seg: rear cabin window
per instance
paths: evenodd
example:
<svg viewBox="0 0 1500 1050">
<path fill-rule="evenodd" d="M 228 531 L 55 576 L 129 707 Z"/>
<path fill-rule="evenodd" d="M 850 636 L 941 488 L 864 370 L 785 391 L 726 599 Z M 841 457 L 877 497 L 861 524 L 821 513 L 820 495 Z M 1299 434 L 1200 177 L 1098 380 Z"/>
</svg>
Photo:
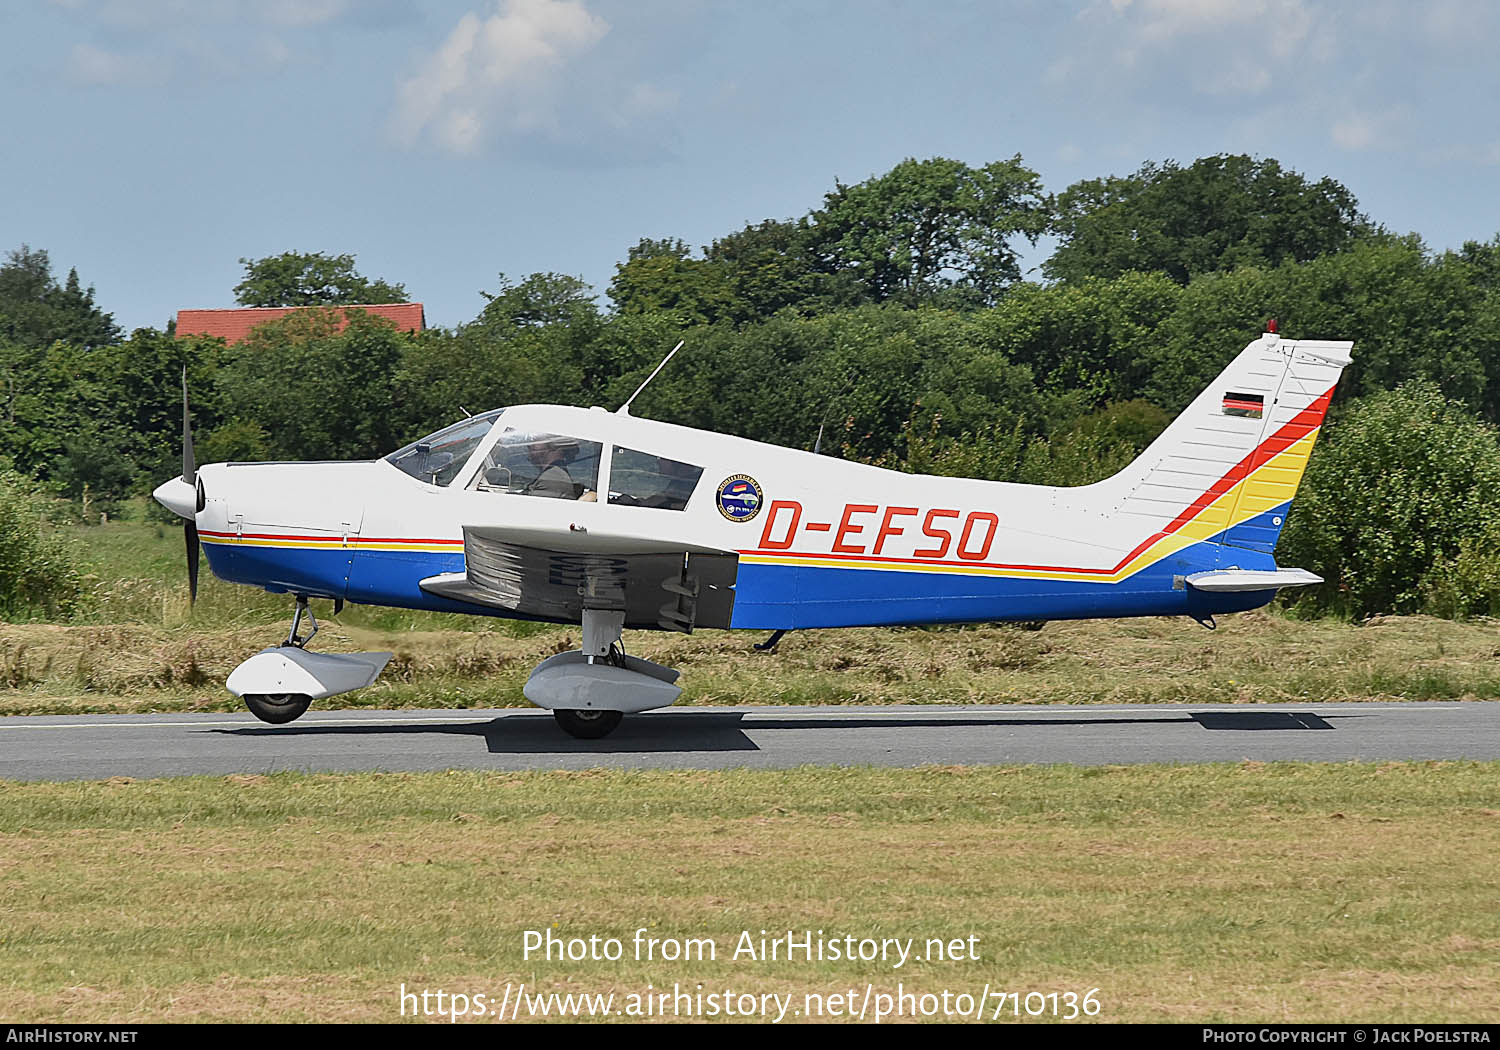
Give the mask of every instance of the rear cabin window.
<svg viewBox="0 0 1500 1050">
<path fill-rule="evenodd" d="M 558 434 L 506 429 L 486 457 L 474 483 L 475 490 L 581 501 L 597 500 L 597 485 L 602 449 L 601 443 Z"/>
<path fill-rule="evenodd" d="M 685 508 L 702 474 L 701 467 L 618 446 L 613 449 L 611 466 L 609 504 L 614 505 L 644 507 L 679 511 Z"/>
</svg>

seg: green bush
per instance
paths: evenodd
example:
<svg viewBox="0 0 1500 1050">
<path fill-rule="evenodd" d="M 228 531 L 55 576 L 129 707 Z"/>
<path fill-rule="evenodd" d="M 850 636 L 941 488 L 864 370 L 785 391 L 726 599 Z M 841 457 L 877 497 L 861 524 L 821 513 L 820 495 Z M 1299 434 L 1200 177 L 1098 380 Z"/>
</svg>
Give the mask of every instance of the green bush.
<svg viewBox="0 0 1500 1050">
<path fill-rule="evenodd" d="M 28 480 L 12 471 L 0 471 L 0 616 L 7 620 L 53 618 L 71 611 L 83 596 L 83 581 L 78 569 L 79 555 L 73 545 L 55 529 L 49 518 L 48 499 Z"/>
<path fill-rule="evenodd" d="M 1500 520 L 1495 520 L 1481 533 L 1463 539 L 1455 556 L 1435 562 L 1422 585 L 1425 612 L 1449 618 L 1462 618 L 1472 616 L 1500 616 Z"/>
<path fill-rule="evenodd" d="M 1314 452 L 1277 557 L 1282 564 L 1305 567 L 1325 577 L 1327 584 L 1299 597 L 1297 605 L 1356 616 L 1388 612 L 1414 612 L 1436 599 L 1431 582 L 1433 567 L 1460 558 L 1466 542 L 1490 529 L 1500 510 L 1500 442 L 1494 428 L 1480 422 L 1462 406 L 1445 398 L 1434 385 L 1420 380 L 1356 402 L 1328 428 L 1326 439 Z"/>
</svg>

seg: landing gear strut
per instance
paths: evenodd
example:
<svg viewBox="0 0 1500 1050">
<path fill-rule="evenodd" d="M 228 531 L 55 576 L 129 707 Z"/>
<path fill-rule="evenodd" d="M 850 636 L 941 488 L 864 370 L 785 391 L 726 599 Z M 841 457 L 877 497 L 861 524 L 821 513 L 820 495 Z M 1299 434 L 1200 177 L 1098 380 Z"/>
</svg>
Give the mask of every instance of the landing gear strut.
<svg viewBox="0 0 1500 1050">
<path fill-rule="evenodd" d="M 305 648 L 319 629 L 304 595 L 298 595 L 291 628 L 285 640 L 250 657 L 233 670 L 225 683 L 229 691 L 243 699 L 247 707 L 258 719 L 273 724 L 285 724 L 301 716 L 312 701 L 368 687 L 374 683 L 392 656 L 391 652 L 335 653 L 312 652 Z M 305 636 L 301 633 L 305 622 L 311 629 Z M 335 601 L 335 615 L 341 603 Z"/>
<path fill-rule="evenodd" d="M 586 609 L 582 615 L 583 655 L 587 664 L 622 668 L 626 665 L 623 644 L 624 612 Z M 578 739 L 601 739 L 615 730 L 623 719 L 623 711 L 588 708 L 553 708 L 555 722 L 566 732 Z"/>
<path fill-rule="evenodd" d="M 305 648 L 318 631 L 319 625 L 308 604 L 308 598 L 304 595 L 297 595 L 292 624 L 287 638 L 281 645 Z M 304 618 L 310 622 L 312 628 L 305 638 L 298 635 Z"/>
</svg>

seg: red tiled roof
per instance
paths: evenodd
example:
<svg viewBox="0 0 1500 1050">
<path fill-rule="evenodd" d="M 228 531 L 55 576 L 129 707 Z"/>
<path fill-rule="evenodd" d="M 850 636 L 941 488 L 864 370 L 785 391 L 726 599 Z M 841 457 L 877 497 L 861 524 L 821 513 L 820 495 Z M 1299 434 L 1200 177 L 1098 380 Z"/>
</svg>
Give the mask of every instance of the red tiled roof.
<svg viewBox="0 0 1500 1050">
<path fill-rule="evenodd" d="M 326 307 L 292 307 L 286 308 L 188 309 L 178 311 L 176 331 L 177 336 L 200 335 L 223 337 L 230 345 L 241 341 L 258 325 L 285 317 L 300 310 L 322 309 Z M 367 311 L 390 320 L 402 331 L 422 331 L 425 327 L 425 315 L 422 303 L 351 305 L 338 309 Z M 341 330 L 347 322 L 347 316 L 338 319 L 337 329 Z"/>
</svg>

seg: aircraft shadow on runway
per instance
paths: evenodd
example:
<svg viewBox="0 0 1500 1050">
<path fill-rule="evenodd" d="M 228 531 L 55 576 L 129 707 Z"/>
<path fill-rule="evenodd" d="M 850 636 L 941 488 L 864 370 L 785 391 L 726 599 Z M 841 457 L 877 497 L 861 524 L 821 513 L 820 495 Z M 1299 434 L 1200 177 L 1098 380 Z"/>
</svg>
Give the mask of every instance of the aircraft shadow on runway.
<svg viewBox="0 0 1500 1050">
<path fill-rule="evenodd" d="M 615 732 L 601 741 L 578 740 L 565 736 L 548 713 L 516 712 L 484 722 L 414 722 L 403 725 L 350 723 L 278 727 L 214 728 L 208 732 L 247 737 L 330 737 L 349 738 L 435 734 L 482 737 L 490 754 L 730 752 L 761 750 L 745 730 L 868 729 L 1002 728 L 1164 724 L 1195 724 L 1207 730 L 1330 730 L 1335 727 L 1321 716 L 1308 712 L 1238 710 L 1186 712 L 1179 716 L 1159 714 L 1029 718 L 989 715 L 930 717 L 879 716 L 769 716 L 757 713 L 747 728 L 745 712 L 684 709 L 627 718 Z"/>
</svg>

